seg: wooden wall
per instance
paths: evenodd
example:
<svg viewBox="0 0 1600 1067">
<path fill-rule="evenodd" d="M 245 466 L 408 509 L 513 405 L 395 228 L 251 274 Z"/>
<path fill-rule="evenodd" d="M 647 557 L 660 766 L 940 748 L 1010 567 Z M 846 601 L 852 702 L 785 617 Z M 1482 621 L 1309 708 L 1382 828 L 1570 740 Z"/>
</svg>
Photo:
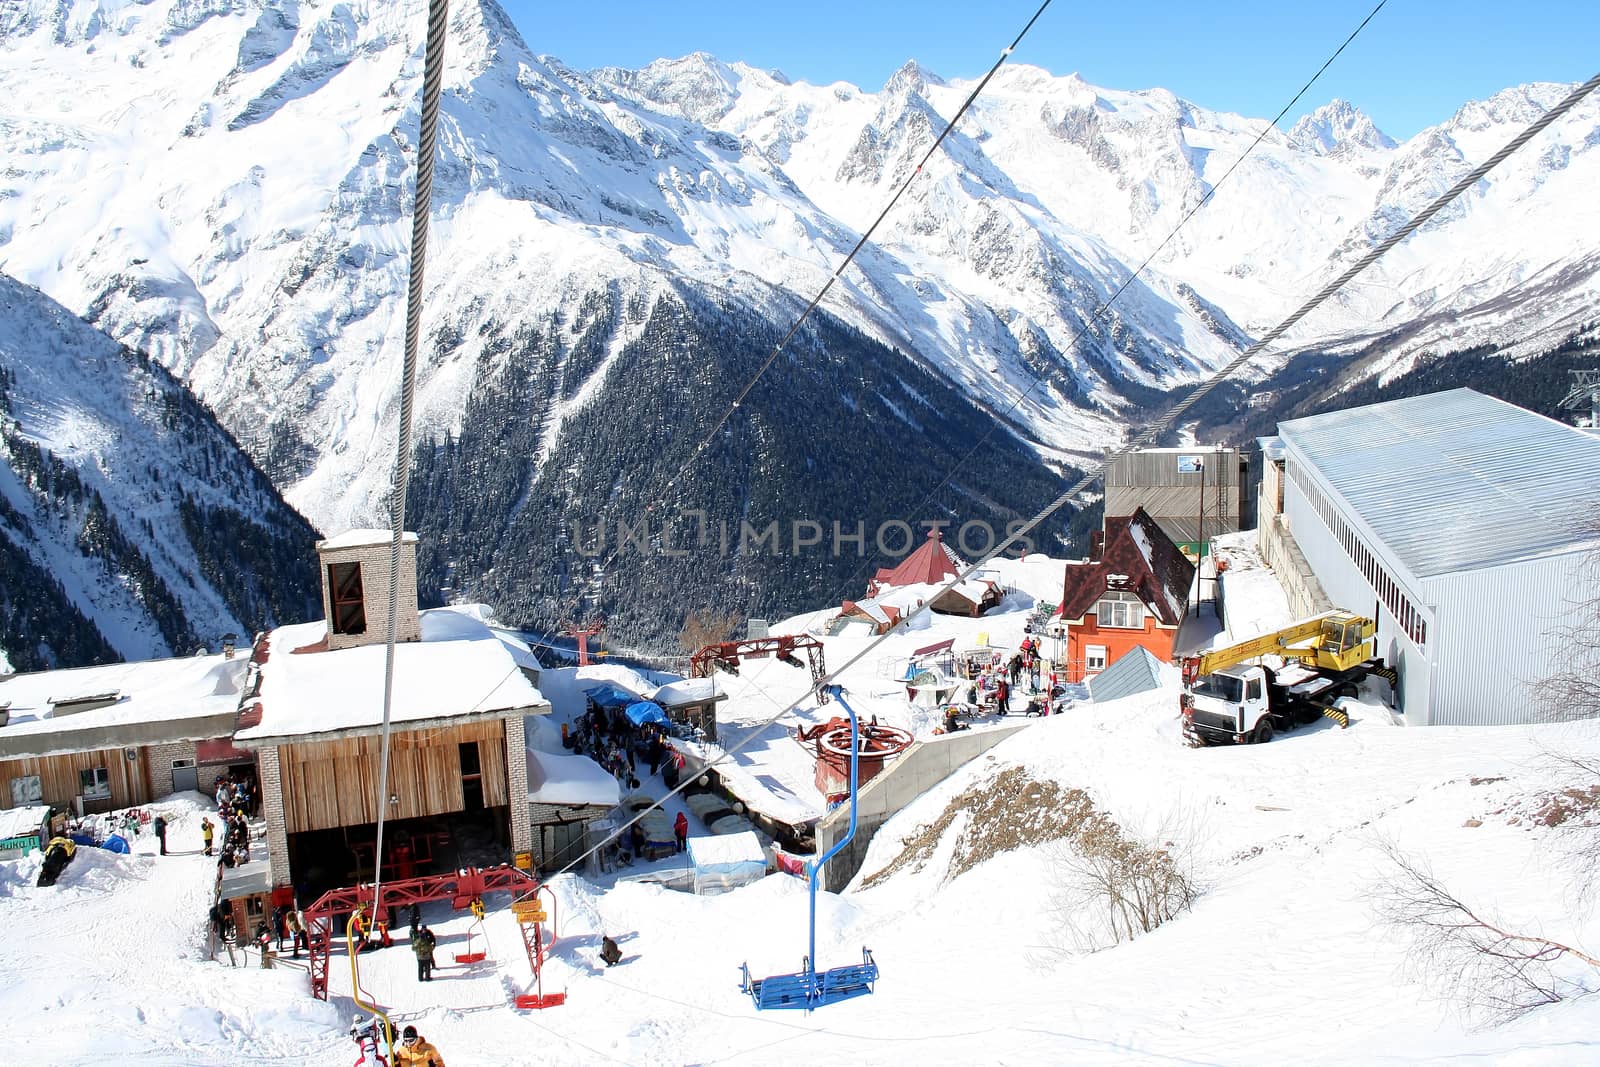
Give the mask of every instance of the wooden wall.
<svg viewBox="0 0 1600 1067">
<path fill-rule="evenodd" d="M 149 783 L 143 751 L 132 762 L 127 759 L 122 748 L 35 758 L 26 758 L 0 761 L 0 808 L 12 808 L 11 779 L 35 775 L 40 776 L 42 793 L 40 802 L 69 812 L 73 811 L 73 799 L 80 791 L 79 771 L 100 767 L 106 768 L 111 791 L 110 799 L 86 800 L 86 811 L 102 811 L 144 804 L 150 800 Z"/>
<path fill-rule="evenodd" d="M 396 732 L 392 735 L 388 792 L 399 800 L 388 806 L 387 819 L 406 819 L 462 810 L 464 804 L 459 744 L 478 744 L 484 806 L 495 807 L 507 804 L 504 726 L 499 720 L 417 731 Z M 290 744 L 279 749 L 286 833 L 376 823 L 381 737 L 363 736 L 316 743 Z"/>
</svg>

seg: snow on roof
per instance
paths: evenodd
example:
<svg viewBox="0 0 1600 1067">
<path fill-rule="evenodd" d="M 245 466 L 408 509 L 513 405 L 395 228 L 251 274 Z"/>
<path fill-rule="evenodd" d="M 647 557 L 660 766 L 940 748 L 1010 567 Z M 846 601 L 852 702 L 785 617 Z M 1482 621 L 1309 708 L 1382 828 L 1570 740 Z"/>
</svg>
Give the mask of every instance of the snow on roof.
<svg viewBox="0 0 1600 1067">
<path fill-rule="evenodd" d="M 692 678 L 670 682 L 660 686 L 648 695 L 650 699 L 666 707 L 726 699 L 726 693 L 718 686 L 715 678 Z"/>
<path fill-rule="evenodd" d="M 728 867 L 751 863 L 766 865 L 767 853 L 758 836 L 752 831 L 743 831 L 735 834 L 690 837 L 688 843 L 688 850 L 691 862 L 697 868 Z"/>
<path fill-rule="evenodd" d="M 559 667 L 541 671 L 539 686 L 542 693 L 550 701 L 556 716 L 569 719 L 581 715 L 586 709 L 586 692 L 600 682 L 608 682 L 637 695 L 648 692 L 655 686 L 638 672 L 621 664 L 607 663 L 593 663 L 579 667 Z"/>
<path fill-rule="evenodd" d="M 231 714 L 237 709 L 249 664 L 243 655 L 228 660 L 219 654 L 19 674 L 0 680 L 0 704 L 9 703 L 10 723 L 0 730 L 0 738 L 9 741 L 25 736 L 63 735 L 63 741 L 48 747 L 55 752 L 71 746 L 65 735 L 114 727 L 151 723 L 173 723 L 175 739 L 184 736 L 183 724 Z M 118 694 L 114 703 L 68 714 L 60 713 L 51 702 L 111 693 Z M 215 736 L 213 731 L 201 730 L 205 737 Z"/>
<path fill-rule="evenodd" d="M 1105 545 L 1100 559 L 1066 566 L 1060 615 L 1067 620 L 1081 618 L 1105 591 L 1113 577 L 1121 574 L 1146 602 L 1152 605 L 1163 624 L 1176 625 L 1185 617 L 1184 603 L 1194 578 L 1194 568 L 1141 506 L 1132 516 L 1110 517 L 1105 520 Z"/>
<path fill-rule="evenodd" d="M 1456 389 L 1293 420 L 1280 424 L 1279 433 L 1293 457 L 1315 469 L 1408 571 L 1419 579 L 1490 567 L 1583 548 L 1595 544 L 1594 512 L 1600 500 L 1600 438 L 1470 389 Z"/>
<path fill-rule="evenodd" d="M 316 547 L 319 552 L 327 550 L 392 544 L 393 534 L 391 529 L 369 528 L 357 528 L 318 542 Z M 408 531 L 403 534 L 403 542 L 415 544 L 418 539 L 418 534 Z"/>
<path fill-rule="evenodd" d="M 391 722 L 399 723 L 469 715 L 488 718 L 511 710 L 548 711 L 550 705 L 523 674 L 509 649 L 472 611 L 441 607 L 420 613 L 422 641 L 396 644 Z M 260 666 L 260 721 L 242 728 L 234 735 L 241 741 L 343 730 L 376 728 L 382 723 L 386 647 L 382 643 L 338 650 L 325 648 L 326 622 L 320 621 L 279 628 L 268 635 L 267 658 Z"/>
<path fill-rule="evenodd" d="M 27 806 L 8 809 L 0 809 L 0 840 L 5 840 L 38 834 L 51 809 L 47 806 Z"/>
<path fill-rule="evenodd" d="M 560 754 L 529 749 L 526 753 L 530 802 L 557 805 L 596 805 L 610 808 L 620 803 L 620 789 L 616 778 L 587 756 Z"/>
<path fill-rule="evenodd" d="M 1158 575 L 1162 573 L 1156 559 L 1155 549 L 1145 528 L 1136 522 L 1130 522 L 1128 528 L 1138 550 L 1153 575 Z M 1159 580 L 1154 586 L 1156 593 L 1164 599 L 1167 609 L 1171 616 L 1180 617 L 1184 614 L 1185 606 L 1178 598 L 1176 590 Z"/>
</svg>

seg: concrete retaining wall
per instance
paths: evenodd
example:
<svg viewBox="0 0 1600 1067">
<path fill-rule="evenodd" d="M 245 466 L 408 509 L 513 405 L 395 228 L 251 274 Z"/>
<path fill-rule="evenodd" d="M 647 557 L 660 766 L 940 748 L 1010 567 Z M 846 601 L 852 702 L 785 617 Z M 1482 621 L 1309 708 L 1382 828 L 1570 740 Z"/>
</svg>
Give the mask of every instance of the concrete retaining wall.
<svg viewBox="0 0 1600 1067">
<path fill-rule="evenodd" d="M 1332 604 L 1297 545 L 1282 514 L 1265 517 L 1258 528 L 1258 547 L 1263 559 L 1274 572 L 1282 585 L 1288 598 L 1291 619 L 1303 619 L 1332 609 Z"/>
<path fill-rule="evenodd" d="M 979 731 L 963 731 L 914 743 L 880 774 L 861 789 L 858 801 L 857 832 L 850 844 L 830 860 L 821 873 L 819 888 L 836 891 L 843 889 L 859 870 L 877 829 L 919 796 L 948 777 L 951 773 L 1033 723 Z M 816 823 L 816 846 L 819 857 L 846 835 L 849 825 L 849 805 L 844 803 Z"/>
</svg>

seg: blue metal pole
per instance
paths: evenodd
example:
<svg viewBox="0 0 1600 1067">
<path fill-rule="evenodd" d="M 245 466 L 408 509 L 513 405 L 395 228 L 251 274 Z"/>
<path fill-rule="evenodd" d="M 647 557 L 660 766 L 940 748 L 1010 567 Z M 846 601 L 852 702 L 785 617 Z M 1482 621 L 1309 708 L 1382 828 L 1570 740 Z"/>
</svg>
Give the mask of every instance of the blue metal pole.
<svg viewBox="0 0 1600 1067">
<path fill-rule="evenodd" d="M 816 972 L 815 937 L 816 922 L 815 918 L 817 877 L 823 865 L 852 840 L 857 828 L 857 784 L 858 780 L 859 732 L 857 715 L 844 699 L 841 686 L 827 686 L 827 692 L 848 712 L 851 728 L 850 778 L 850 819 L 847 834 L 822 856 L 810 863 L 808 876 L 810 917 L 809 932 L 809 952 L 806 969 L 808 977 L 808 999 L 815 994 L 814 976 Z"/>
</svg>

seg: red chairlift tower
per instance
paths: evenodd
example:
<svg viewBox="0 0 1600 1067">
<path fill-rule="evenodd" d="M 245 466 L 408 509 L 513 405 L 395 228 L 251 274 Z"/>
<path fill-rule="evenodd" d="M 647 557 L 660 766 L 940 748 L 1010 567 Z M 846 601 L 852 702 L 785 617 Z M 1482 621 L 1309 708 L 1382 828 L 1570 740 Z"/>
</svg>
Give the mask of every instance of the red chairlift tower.
<svg viewBox="0 0 1600 1067">
<path fill-rule="evenodd" d="M 691 676 L 699 678 L 709 677 L 718 669 L 737 676 L 741 660 L 759 658 L 775 655 L 779 661 L 795 667 L 809 667 L 813 687 L 820 705 L 829 701 L 827 689 L 818 688 L 827 674 L 823 645 L 815 637 L 803 635 L 785 635 L 726 642 L 704 646 L 691 657 Z M 806 658 L 803 662 L 796 652 L 803 652 Z"/>
<path fill-rule="evenodd" d="M 595 618 L 581 625 L 570 623 L 561 631 L 563 635 L 575 638 L 577 643 L 578 666 L 585 666 L 591 663 L 588 648 L 588 638 L 596 637 L 604 631 L 605 627 L 603 618 Z"/>
</svg>

